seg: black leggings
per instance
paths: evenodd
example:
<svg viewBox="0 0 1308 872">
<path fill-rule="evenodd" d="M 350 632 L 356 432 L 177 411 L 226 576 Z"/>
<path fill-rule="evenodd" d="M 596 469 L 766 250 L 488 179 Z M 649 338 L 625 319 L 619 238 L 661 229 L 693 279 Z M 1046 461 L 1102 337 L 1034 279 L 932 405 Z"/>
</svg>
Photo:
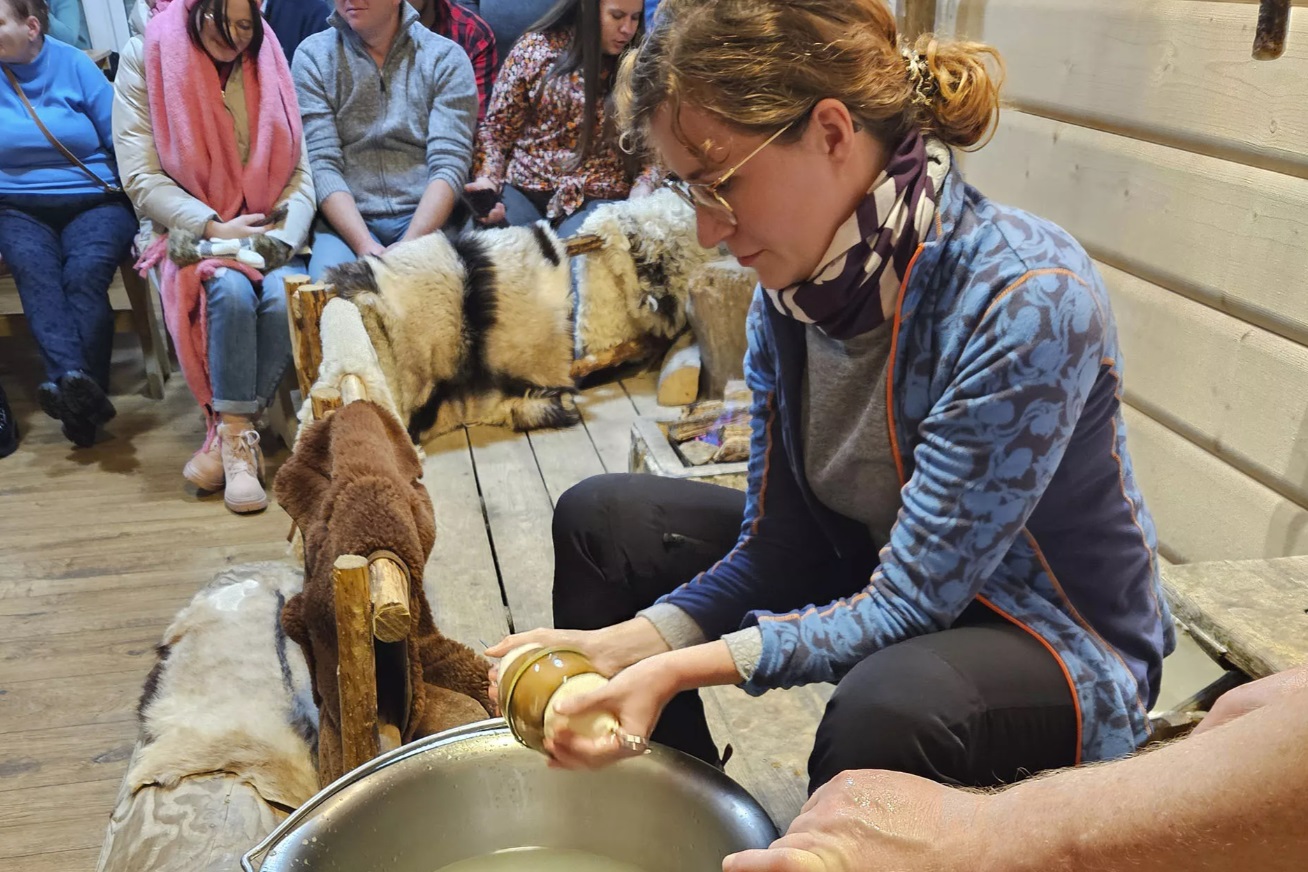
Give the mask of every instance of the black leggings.
<svg viewBox="0 0 1308 872">
<path fill-rule="evenodd" d="M 853 667 L 839 682 L 818 725 L 809 762 L 810 792 L 847 769 L 886 769 L 905 772 L 953 785 L 981 787 L 1010 783 L 1035 772 L 1074 764 L 1079 729 L 1072 694 L 1058 662 L 1036 638 L 976 602 L 947 630 L 913 638 L 878 651 Z M 556 628 L 597 630 L 625 620 L 722 558 L 735 545 L 744 511 L 744 494 L 731 489 L 646 475 L 608 475 L 591 478 L 566 492 L 558 502 L 553 527 L 556 567 L 553 601 Z M 697 692 L 685 692 L 669 703 L 654 733 L 654 739 L 714 764 L 719 760 Z M 800 593 L 791 608 L 803 606 L 813 598 Z"/>
</svg>

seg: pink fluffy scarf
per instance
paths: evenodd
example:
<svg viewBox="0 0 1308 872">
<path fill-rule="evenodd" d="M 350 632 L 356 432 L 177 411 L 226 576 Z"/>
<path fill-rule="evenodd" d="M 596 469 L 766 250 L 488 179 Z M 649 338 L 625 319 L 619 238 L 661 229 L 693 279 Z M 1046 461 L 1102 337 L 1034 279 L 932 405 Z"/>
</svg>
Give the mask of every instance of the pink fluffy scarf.
<svg viewBox="0 0 1308 872">
<path fill-rule="evenodd" d="M 144 37 L 144 63 L 152 131 L 162 168 L 179 186 L 212 208 L 222 222 L 246 213 L 271 213 L 294 172 L 301 155 L 302 126 L 295 91 L 288 64 L 276 38 L 266 38 L 256 59 L 247 54 L 241 60 L 250 135 L 248 160 L 242 164 L 231 119 L 224 106 L 223 89 L 215 63 L 187 34 L 187 16 L 198 0 L 158 3 Z M 210 439 L 214 431 L 213 394 L 208 361 L 206 302 L 203 283 L 222 267 L 240 270 L 256 283 L 263 278 L 258 271 L 230 259 L 211 259 L 181 269 L 166 257 L 167 241 L 163 235 L 144 253 L 136 267 L 144 271 L 157 264 L 165 318 L 188 386 L 207 414 Z"/>
</svg>

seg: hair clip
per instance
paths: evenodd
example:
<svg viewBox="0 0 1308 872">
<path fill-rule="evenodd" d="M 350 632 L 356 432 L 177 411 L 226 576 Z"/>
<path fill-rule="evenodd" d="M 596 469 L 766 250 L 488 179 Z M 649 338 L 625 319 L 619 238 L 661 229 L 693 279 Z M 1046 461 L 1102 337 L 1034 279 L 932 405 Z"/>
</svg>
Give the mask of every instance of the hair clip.
<svg viewBox="0 0 1308 872">
<path fill-rule="evenodd" d="M 906 46 L 901 49 L 901 54 L 904 59 L 913 93 L 911 100 L 915 105 L 930 106 L 939 94 L 940 90 L 938 81 L 930 68 L 925 54 L 911 50 Z"/>
</svg>

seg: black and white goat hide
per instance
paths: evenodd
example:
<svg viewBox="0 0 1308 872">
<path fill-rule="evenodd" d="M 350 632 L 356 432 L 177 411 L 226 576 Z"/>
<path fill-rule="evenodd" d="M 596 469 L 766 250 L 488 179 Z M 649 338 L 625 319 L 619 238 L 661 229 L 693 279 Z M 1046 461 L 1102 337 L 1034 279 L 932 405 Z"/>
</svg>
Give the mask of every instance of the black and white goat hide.
<svg viewBox="0 0 1308 872">
<path fill-rule="evenodd" d="M 578 234 L 599 236 L 604 246 L 598 251 L 579 256 L 576 268 L 578 307 L 576 322 L 576 356 L 600 353 L 623 343 L 651 336 L 671 340 L 684 329 L 691 277 L 702 264 L 721 256 L 716 249 L 704 249 L 697 241 L 695 210 L 675 193 L 662 188 L 649 196 L 599 206 L 579 228 Z"/>
<path fill-rule="evenodd" d="M 158 649 L 159 659 L 147 680 L 139 706 L 141 741 L 126 779 L 131 793 L 152 783 L 170 789 L 189 776 L 217 772 L 232 773 L 250 784 L 267 802 L 296 807 L 317 792 L 317 717 L 307 665 L 298 644 L 288 643 L 281 626 L 282 605 L 303 587 L 303 571 L 285 562 L 263 562 L 234 567 L 221 572 L 175 617 Z"/>
<path fill-rule="evenodd" d="M 505 424 L 517 430 L 566 427 L 581 420 L 572 398 L 576 390 L 570 372 L 574 354 L 569 260 L 558 238 L 544 223 L 532 226 L 469 232 L 452 243 L 439 232 L 396 246 L 380 257 L 369 256 L 328 270 L 323 279 L 358 308 L 401 417 L 415 443 L 465 424 Z"/>
</svg>

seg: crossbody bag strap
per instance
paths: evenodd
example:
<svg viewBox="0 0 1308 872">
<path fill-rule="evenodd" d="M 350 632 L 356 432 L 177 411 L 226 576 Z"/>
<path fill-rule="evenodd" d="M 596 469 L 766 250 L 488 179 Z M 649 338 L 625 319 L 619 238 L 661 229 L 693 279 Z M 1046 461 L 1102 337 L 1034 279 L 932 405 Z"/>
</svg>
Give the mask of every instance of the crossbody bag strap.
<svg viewBox="0 0 1308 872">
<path fill-rule="evenodd" d="M 5 66 L 4 71 L 9 81 L 32 119 L 45 137 L 68 161 L 76 166 L 99 185 L 109 194 L 122 194 L 122 189 L 107 182 L 89 168 L 60 142 L 48 129 L 42 122 L 23 91 L 17 78 L 11 69 Z"/>
</svg>

